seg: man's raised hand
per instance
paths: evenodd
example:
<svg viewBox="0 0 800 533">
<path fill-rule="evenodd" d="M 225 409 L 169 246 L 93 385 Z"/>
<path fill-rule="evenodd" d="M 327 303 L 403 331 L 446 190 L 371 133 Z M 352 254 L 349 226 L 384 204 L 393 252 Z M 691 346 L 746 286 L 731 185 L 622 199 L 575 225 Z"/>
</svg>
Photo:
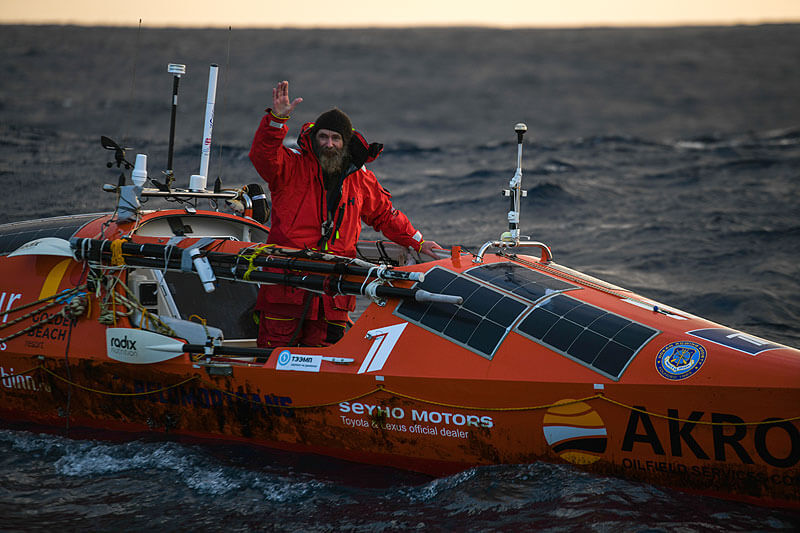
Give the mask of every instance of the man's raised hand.
<svg viewBox="0 0 800 533">
<path fill-rule="evenodd" d="M 289 82 L 287 81 L 280 81 L 273 90 L 273 101 L 272 112 L 279 117 L 289 117 L 293 112 L 297 105 L 304 100 L 301 98 L 297 98 L 290 102 L 288 90 Z"/>
</svg>

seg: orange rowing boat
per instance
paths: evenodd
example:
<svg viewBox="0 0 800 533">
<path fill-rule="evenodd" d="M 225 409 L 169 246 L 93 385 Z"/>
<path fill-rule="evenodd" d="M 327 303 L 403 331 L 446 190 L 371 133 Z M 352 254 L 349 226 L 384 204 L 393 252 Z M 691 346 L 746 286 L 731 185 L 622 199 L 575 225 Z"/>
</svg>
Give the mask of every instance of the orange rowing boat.
<svg viewBox="0 0 800 533">
<path fill-rule="evenodd" d="M 557 264 L 546 245 L 519 239 L 517 221 L 510 216 L 510 232 L 474 254 L 454 249 L 429 263 L 389 242 L 361 241 L 358 259 L 263 246 L 270 228 L 252 217 L 252 194 L 247 191 L 150 189 L 109 187 L 127 202 L 141 194 L 189 201 L 203 197 L 246 206 L 240 214 L 191 208 L 144 211 L 137 206 L 112 213 L 69 216 L 0 225 L 0 418 L 7 421 L 105 429 L 135 436 L 143 432 L 245 443 L 439 474 L 453 473 L 476 465 L 559 462 L 590 471 L 764 505 L 800 508 L 800 351 L 713 323 Z M 259 283 L 282 283 L 316 292 L 359 294 L 365 301 L 362 312 L 338 343 L 329 347 L 256 348 L 251 310 Z M 519 200 L 519 187 L 511 180 L 512 203 Z"/>
</svg>

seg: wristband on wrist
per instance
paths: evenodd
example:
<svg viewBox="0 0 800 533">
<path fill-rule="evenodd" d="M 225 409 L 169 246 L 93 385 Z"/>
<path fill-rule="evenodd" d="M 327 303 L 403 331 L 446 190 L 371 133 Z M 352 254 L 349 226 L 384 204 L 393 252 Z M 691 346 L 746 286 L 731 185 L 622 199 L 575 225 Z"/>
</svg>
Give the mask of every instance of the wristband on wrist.
<svg viewBox="0 0 800 533">
<path fill-rule="evenodd" d="M 270 108 L 266 109 L 272 117 L 278 120 L 287 120 L 291 117 L 289 116 L 282 116 L 278 115 Z"/>
</svg>

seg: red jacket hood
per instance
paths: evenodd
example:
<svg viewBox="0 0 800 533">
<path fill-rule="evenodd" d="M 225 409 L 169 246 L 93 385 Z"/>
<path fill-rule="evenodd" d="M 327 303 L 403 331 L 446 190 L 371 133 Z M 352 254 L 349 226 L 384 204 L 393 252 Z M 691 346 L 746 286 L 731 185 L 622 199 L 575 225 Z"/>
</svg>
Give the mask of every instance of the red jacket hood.
<svg viewBox="0 0 800 533">
<path fill-rule="evenodd" d="M 354 129 L 349 144 L 349 150 L 352 164 L 357 168 L 373 161 L 379 156 L 383 149 L 384 145 L 380 143 L 369 143 L 361 133 Z M 299 135 L 297 145 L 305 152 L 313 153 L 311 137 L 315 132 L 313 122 L 307 122 L 302 127 Z"/>
</svg>

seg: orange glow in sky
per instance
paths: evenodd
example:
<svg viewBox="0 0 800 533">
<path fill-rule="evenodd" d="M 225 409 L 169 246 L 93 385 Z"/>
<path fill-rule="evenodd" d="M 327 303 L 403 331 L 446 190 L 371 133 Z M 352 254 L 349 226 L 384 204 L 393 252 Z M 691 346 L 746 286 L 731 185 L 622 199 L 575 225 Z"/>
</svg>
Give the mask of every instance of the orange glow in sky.
<svg viewBox="0 0 800 533">
<path fill-rule="evenodd" d="M 487 2 L 464 0 L 396 0 L 388 2 L 369 0 L 304 0 L 300 3 L 280 2 L 273 0 L 137 0 L 117 2 L 105 0 L 0 0 L 0 24 L 63 24 L 137 26 L 140 18 L 144 26 L 231 27 L 339 27 L 448 26 L 541 27 L 686 25 L 707 24 L 711 25 L 754 24 L 772 22 L 800 22 L 800 0 L 494 0 Z"/>
</svg>

